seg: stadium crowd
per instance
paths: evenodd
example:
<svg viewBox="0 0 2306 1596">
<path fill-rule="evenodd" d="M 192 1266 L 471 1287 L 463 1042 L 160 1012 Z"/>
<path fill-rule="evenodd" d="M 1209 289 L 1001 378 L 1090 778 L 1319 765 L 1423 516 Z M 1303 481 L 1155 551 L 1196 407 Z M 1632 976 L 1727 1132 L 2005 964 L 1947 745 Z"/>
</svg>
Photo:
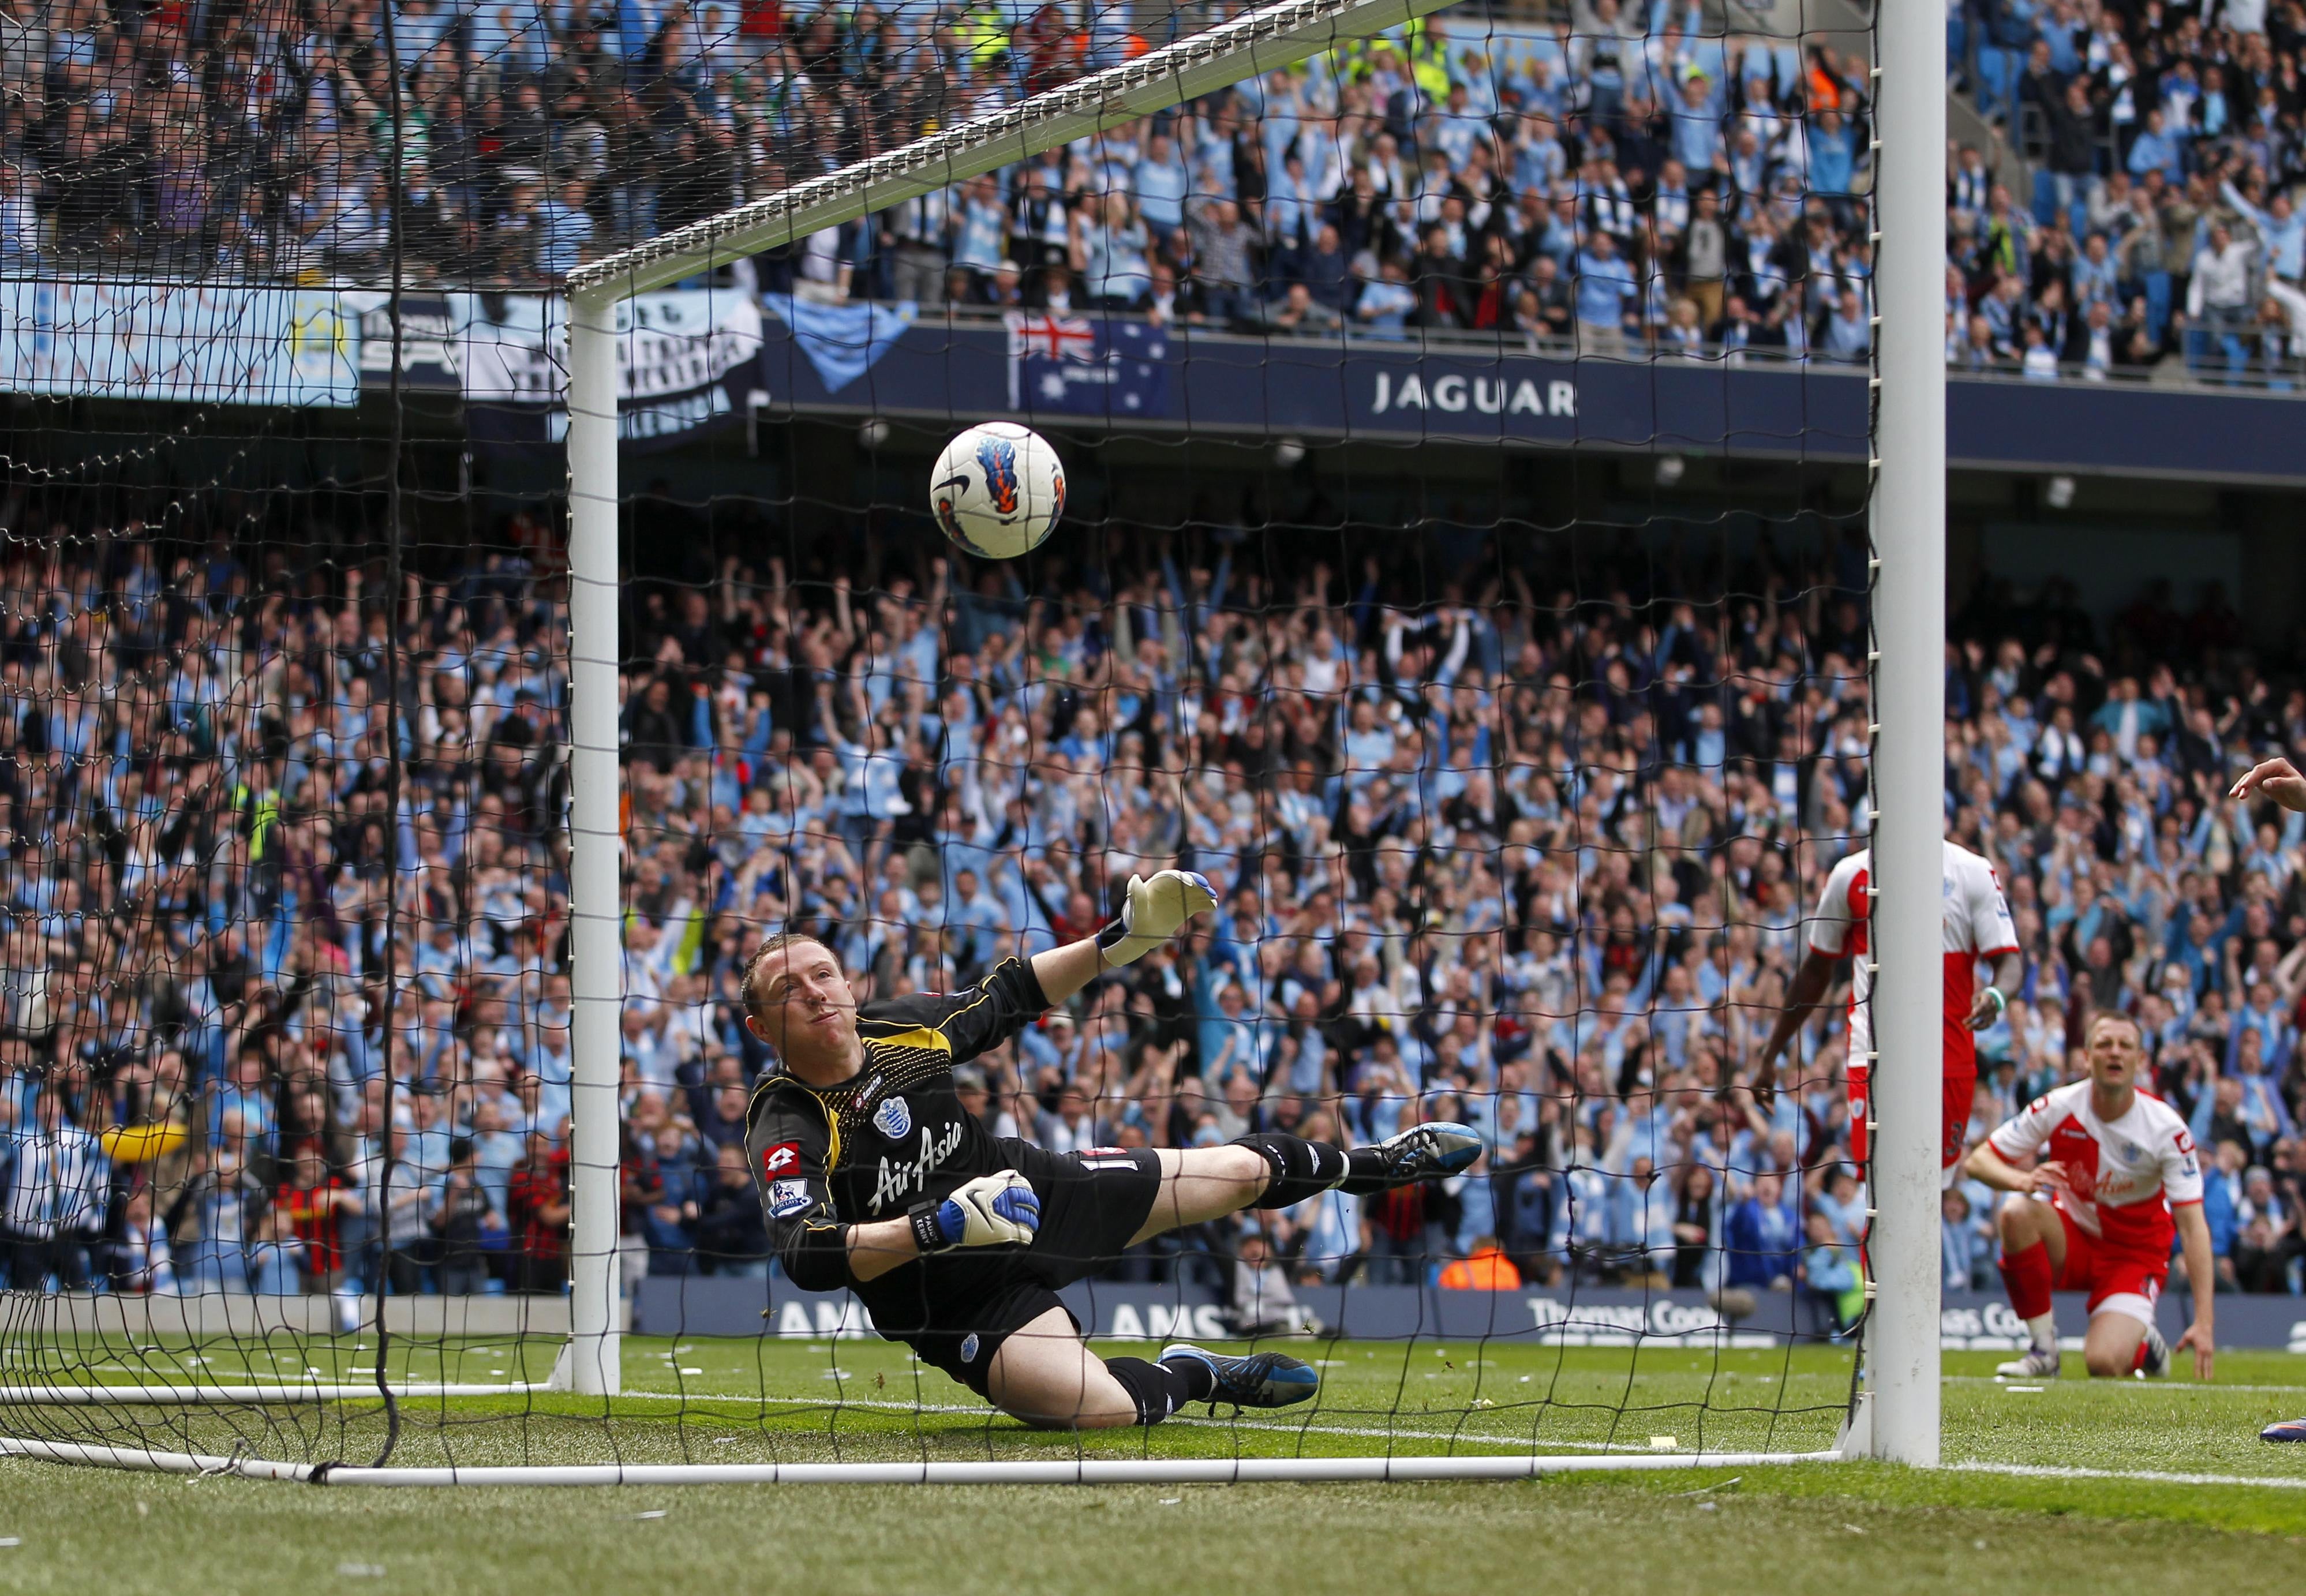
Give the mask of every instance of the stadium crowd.
<svg viewBox="0 0 2306 1596">
<path fill-rule="evenodd" d="M 762 262 L 764 281 L 824 296 L 1138 311 L 1196 322 L 1316 331 L 1491 330 L 1590 352 L 1719 349 L 1863 359 L 1870 262 L 1859 215 L 1870 163 L 1866 66 L 1827 48 L 1709 34 L 1698 4 L 1578 0 L 1550 25 L 1439 18 L 1316 58 L 815 239 Z M 0 270 L 68 260 L 81 268 L 376 283 L 389 266 L 396 174 L 404 267 L 419 285 L 545 287 L 584 260 L 1151 47 L 1123 7 L 960 0 L 783 7 L 774 0 L 514 0 L 501 6 L 448 0 L 236 0 L 208 7 L 89 0 L 0 0 Z M 1184 7 L 1179 31 L 1247 7 Z"/>
<path fill-rule="evenodd" d="M 1433 1116 L 1475 1123 L 1490 1148 L 1470 1175 L 1364 1202 L 1335 1191 L 1245 1232 L 1228 1221 L 1115 1260 L 1122 1278 L 1195 1277 L 1269 1305 L 1296 1279 L 1641 1282 L 1796 1290 L 1824 1321 L 1847 1318 L 1865 1205 L 1849 1146 L 1838 1003 L 1829 1003 L 1772 1095 L 1752 1089 L 1821 883 L 1864 822 L 1862 549 L 1756 561 L 1682 585 L 1752 596 L 1696 605 L 1626 576 L 1580 596 L 1542 579 L 1543 548 L 1462 543 L 1442 585 L 1382 555 L 1257 560 L 1217 532 L 1114 538 L 1106 562 L 960 570 L 926 545 L 825 542 L 787 560 L 762 540 L 685 579 L 625 586 L 622 1241 L 629 1273 L 771 1269 L 741 1135 L 748 1086 L 770 1061 L 739 1015 L 741 962 L 765 930 L 811 929 L 870 994 L 959 988 L 997 962 L 1096 927 L 1130 873 L 1183 861 L 1220 887 L 1219 912 L 961 1072 L 966 1098 L 992 1126 L 1058 1148 L 1218 1142 L 1255 1126 L 1357 1141 Z M 570 1078 L 564 593 L 537 522 L 517 516 L 502 545 L 405 587 L 272 546 L 12 540 L 0 571 L 0 828 L 6 913 L 0 974 L 0 1223 L 9 1281 L 149 1292 L 554 1291 L 566 1278 Z M 2300 820 L 2227 804 L 2223 784 L 2258 750 L 2306 747 L 2306 693 L 2263 675 L 2214 588 L 2187 614 L 2149 593 L 2103 637 L 2054 586 L 2023 605 L 1989 587 L 1964 609 L 1946 655 L 1948 831 L 1992 858 L 2008 885 L 2028 973 L 1983 1047 L 1974 1136 L 2073 1071 L 2084 1011 L 2119 1005 L 2144 1024 L 2163 1090 L 2208 1151 L 2218 1266 L 2237 1290 L 2299 1291 L 2306 886 Z M 1982 1283 L 1994 1244 L 1979 1193 L 1954 1192 L 1943 1227 L 1948 1280 Z M 662 504 L 645 531 L 679 550 L 713 545 Z"/>
<path fill-rule="evenodd" d="M 1291 333 L 1486 331 L 1578 352 L 1864 359 L 1869 337 L 1870 102 L 1866 65 L 1828 47 L 1710 33 L 1701 7 L 1664 0 L 1575 0 L 1549 23 L 1439 17 L 936 193 L 763 260 L 763 281 L 818 296 L 1131 312 Z M 991 0 L 784 6 L 776 0 L 243 0 L 207 7 L 88 0 L 0 0 L 0 270 L 60 261 L 204 276 L 374 282 L 388 269 L 397 168 L 404 266 L 416 284 L 541 289 L 586 260 L 1150 48 L 1126 6 Z M 2244 0 L 2203 8 L 2145 0 L 1959 0 L 1949 7 L 1950 62 L 2028 163 L 2015 193 L 1976 142 L 1949 150 L 1946 358 L 1962 371 L 2137 379 L 2177 354 L 2199 371 L 2294 384 L 2306 327 L 2306 218 L 2297 212 L 2306 5 Z M 1246 7 L 1187 7 L 1179 31 Z"/>
<path fill-rule="evenodd" d="M 1949 165 L 1948 362 L 1968 370 L 2005 368 L 2053 377 L 2060 362 L 2093 378 L 2140 376 L 2174 351 L 2196 369 L 2295 386 L 2306 320 L 2306 226 L 2294 192 L 2306 174 L 2300 54 L 2306 47 L 2306 10 L 2294 0 L 2232 0 L 2193 6 L 2154 0 L 1951 0 L 1949 62 L 2026 159 L 2028 192 L 2011 192 L 1975 144 L 1952 151 Z"/>
</svg>

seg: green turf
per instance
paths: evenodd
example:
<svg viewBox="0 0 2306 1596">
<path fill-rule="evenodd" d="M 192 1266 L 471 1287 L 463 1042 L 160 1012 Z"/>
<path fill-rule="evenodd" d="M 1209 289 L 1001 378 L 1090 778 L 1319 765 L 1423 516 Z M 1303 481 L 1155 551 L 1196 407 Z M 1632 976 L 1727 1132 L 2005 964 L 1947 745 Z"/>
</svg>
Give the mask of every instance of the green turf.
<svg viewBox="0 0 2306 1596">
<path fill-rule="evenodd" d="M 1457 1590 L 1573 1579 L 1580 1589 L 1898 1592 L 2016 1581 L 2050 1591 L 2210 1583 L 2221 1592 L 2300 1589 L 2306 1561 L 2306 1489 L 1829 1465 L 1557 1479 L 1504 1485 L 1002 1489 L 732 1487 L 381 1492 L 144 1475 L 0 1460 L 0 1590 L 254 1592 L 339 1587 L 443 1592 L 535 1588 L 788 1588 L 817 1592 L 1115 1592 Z M 1325 1366 L 1320 1404 L 1238 1424 L 1206 1421 L 1082 1438 L 1027 1433 L 976 1408 L 964 1392 L 880 1342 L 661 1342 L 628 1340 L 627 1396 L 613 1404 L 544 1395 L 408 1404 L 397 1460 L 788 1459 L 1266 1453 L 1624 1448 L 1824 1446 L 1849 1374 L 1845 1353 L 1434 1345 L 1304 1344 Z M 2306 1480 L 2306 1456 L 2254 1438 L 2268 1419 L 2306 1412 L 2306 1362 L 2285 1354 L 2227 1354 L 2217 1384 L 2063 1381 L 2017 1393 L 1988 1378 L 1995 1354 L 1948 1355 L 1944 1446 L 1948 1460 Z M 169 1427 L 353 1457 L 382 1433 L 374 1404 L 206 1415 L 32 1410 L 9 1403 L 0 1430 L 158 1436 Z M 224 1381 L 374 1368 L 373 1349 L 352 1338 L 263 1349 L 158 1347 L 102 1373 L 112 1379 L 201 1373 Z M 390 1365 L 406 1378 L 489 1380 L 543 1374 L 547 1350 L 499 1341 L 406 1347 Z M 36 1375 L 11 1365 L 0 1386 Z"/>
</svg>

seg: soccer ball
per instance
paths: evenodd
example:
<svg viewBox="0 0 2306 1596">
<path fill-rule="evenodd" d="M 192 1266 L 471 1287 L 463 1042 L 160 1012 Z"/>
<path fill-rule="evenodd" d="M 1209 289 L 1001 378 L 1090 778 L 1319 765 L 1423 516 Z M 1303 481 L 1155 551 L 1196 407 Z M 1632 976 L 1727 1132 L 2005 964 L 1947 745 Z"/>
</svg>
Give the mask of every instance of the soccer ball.
<svg viewBox="0 0 2306 1596">
<path fill-rule="evenodd" d="M 931 499 L 935 518 L 946 536 L 968 552 L 992 559 L 1011 559 L 1029 551 L 1046 540 L 1062 516 L 1065 496 L 1064 470 L 1054 447 L 1030 429 L 1010 422 L 975 425 L 955 437 L 941 453 L 933 474 Z"/>
</svg>

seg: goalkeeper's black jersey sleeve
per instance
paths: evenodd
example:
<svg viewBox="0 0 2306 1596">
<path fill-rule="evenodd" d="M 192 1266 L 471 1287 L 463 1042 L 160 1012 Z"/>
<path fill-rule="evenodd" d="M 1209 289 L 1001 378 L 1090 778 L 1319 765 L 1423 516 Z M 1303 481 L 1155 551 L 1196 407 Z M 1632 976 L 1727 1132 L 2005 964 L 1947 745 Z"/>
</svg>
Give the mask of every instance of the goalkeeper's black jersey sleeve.
<svg viewBox="0 0 2306 1596">
<path fill-rule="evenodd" d="M 863 1005 L 857 1020 L 865 1062 L 851 1080 L 832 1087 L 813 1087 L 781 1071 L 764 1075 L 748 1111 L 747 1147 L 774 1250 L 795 1284 L 805 1290 L 831 1291 L 849 1283 L 845 1225 L 896 1217 L 922 1199 L 941 1199 L 967 1181 L 1004 1167 L 1000 1148 L 983 1124 L 963 1108 L 954 1088 L 952 1069 L 1012 1037 L 1048 1006 L 1029 964 L 1005 960 L 970 991 L 952 994 L 916 994 Z"/>
</svg>

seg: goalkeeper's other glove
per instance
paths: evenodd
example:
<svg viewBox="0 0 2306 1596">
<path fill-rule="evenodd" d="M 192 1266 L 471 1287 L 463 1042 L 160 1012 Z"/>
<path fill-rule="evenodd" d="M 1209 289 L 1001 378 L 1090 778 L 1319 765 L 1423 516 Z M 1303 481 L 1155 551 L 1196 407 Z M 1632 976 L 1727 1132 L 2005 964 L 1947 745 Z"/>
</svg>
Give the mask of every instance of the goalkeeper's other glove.
<svg viewBox="0 0 2306 1596">
<path fill-rule="evenodd" d="M 1029 1244 L 1040 1222 L 1040 1201 L 1028 1181 L 1014 1170 L 1005 1170 L 965 1182 L 941 1202 L 923 1201 L 908 1211 L 918 1250 L 925 1255 L 954 1250 L 1012 1243 Z"/>
<path fill-rule="evenodd" d="M 1215 908 L 1217 897 L 1209 881 L 1197 872 L 1165 869 L 1149 878 L 1132 875 L 1122 913 L 1098 934 L 1097 941 L 1105 961 L 1108 966 L 1128 965 L 1177 933 L 1192 917 Z"/>
</svg>

